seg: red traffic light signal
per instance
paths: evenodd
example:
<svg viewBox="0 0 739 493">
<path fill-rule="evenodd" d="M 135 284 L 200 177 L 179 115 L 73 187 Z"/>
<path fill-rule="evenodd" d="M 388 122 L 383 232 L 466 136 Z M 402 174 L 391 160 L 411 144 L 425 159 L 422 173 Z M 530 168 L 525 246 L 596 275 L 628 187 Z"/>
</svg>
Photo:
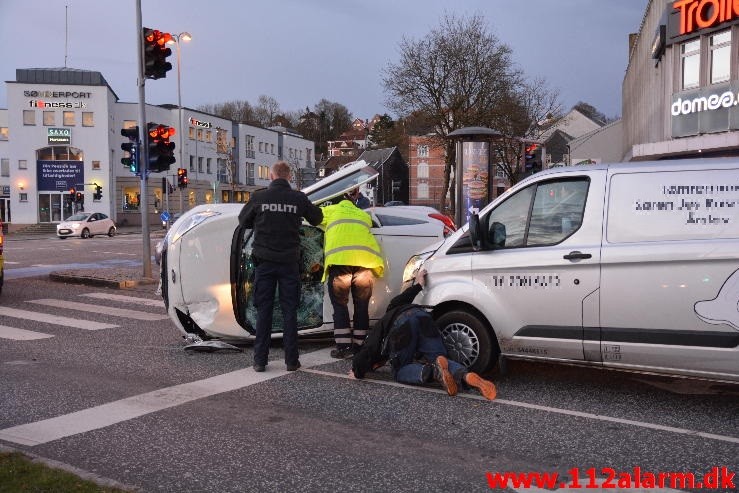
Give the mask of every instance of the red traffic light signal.
<svg viewBox="0 0 739 493">
<path fill-rule="evenodd" d="M 147 123 L 148 133 L 147 137 L 148 143 L 148 150 L 149 170 L 152 172 L 161 172 L 169 170 L 170 166 L 176 162 L 174 155 L 175 144 L 169 141 L 170 137 L 175 136 L 176 130 L 172 127 L 155 123 Z"/>
<path fill-rule="evenodd" d="M 166 77 L 166 72 L 172 69 L 172 65 L 165 60 L 172 53 L 170 48 L 166 47 L 166 43 L 173 39 L 170 33 L 163 32 L 144 27 L 142 33 L 144 40 L 144 69 L 145 77 L 153 79 L 157 79 Z"/>
<path fill-rule="evenodd" d="M 177 172 L 178 178 L 177 176 L 178 182 L 178 188 L 185 188 L 187 187 L 189 182 L 187 174 L 187 169 L 183 168 L 178 168 Z"/>
</svg>

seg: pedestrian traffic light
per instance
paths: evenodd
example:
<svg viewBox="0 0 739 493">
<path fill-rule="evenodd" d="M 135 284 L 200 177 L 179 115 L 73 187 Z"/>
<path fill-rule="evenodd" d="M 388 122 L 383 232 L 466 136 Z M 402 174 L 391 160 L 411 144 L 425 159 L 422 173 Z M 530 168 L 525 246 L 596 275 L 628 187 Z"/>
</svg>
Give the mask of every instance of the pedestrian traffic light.
<svg viewBox="0 0 739 493">
<path fill-rule="evenodd" d="M 155 123 L 147 123 L 148 134 L 147 137 L 149 170 L 152 172 L 161 172 L 169 170 L 170 166 L 176 162 L 174 155 L 175 144 L 169 140 L 175 133 L 175 128 L 164 125 Z"/>
<path fill-rule="evenodd" d="M 138 162 L 137 149 L 139 138 L 139 127 L 137 126 L 121 129 L 121 135 L 128 138 L 129 142 L 121 144 L 121 149 L 129 154 L 121 159 L 121 161 L 124 166 L 129 168 L 132 173 L 137 174 L 139 169 Z"/>
<path fill-rule="evenodd" d="M 98 201 L 101 200 L 102 196 L 102 186 L 96 184 L 95 187 L 95 191 L 93 194 L 93 199 Z"/>
<path fill-rule="evenodd" d="M 146 78 L 157 79 L 166 77 L 166 72 L 172 69 L 172 65 L 165 59 L 173 53 L 170 48 L 166 47 L 166 43 L 173 39 L 170 33 L 163 32 L 144 27 L 143 29 L 144 47 L 144 72 Z"/>
<path fill-rule="evenodd" d="M 178 168 L 177 175 L 178 173 L 178 188 L 183 189 L 181 188 L 185 188 L 188 186 L 188 182 L 187 169 L 183 168 Z"/>
<path fill-rule="evenodd" d="M 75 202 L 76 200 L 76 191 L 74 187 L 71 187 L 69 190 L 71 202 Z"/>
</svg>

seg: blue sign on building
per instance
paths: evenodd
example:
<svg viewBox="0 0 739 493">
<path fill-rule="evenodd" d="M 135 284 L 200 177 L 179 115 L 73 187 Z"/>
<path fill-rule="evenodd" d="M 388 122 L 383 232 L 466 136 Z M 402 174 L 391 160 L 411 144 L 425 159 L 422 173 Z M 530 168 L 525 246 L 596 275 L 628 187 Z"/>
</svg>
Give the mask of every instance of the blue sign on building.
<svg viewBox="0 0 739 493">
<path fill-rule="evenodd" d="M 84 162 L 80 161 L 40 161 L 37 161 L 37 175 L 38 191 L 65 191 L 78 186 L 84 183 Z"/>
</svg>

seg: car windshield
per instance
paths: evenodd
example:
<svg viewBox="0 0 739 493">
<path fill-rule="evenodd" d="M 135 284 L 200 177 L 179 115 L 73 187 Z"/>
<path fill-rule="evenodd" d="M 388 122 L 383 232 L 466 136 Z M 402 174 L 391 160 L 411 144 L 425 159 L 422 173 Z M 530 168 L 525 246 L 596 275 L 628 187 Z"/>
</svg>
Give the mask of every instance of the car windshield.
<svg viewBox="0 0 739 493">
<path fill-rule="evenodd" d="M 71 216 L 66 220 L 71 221 L 82 221 L 86 220 L 89 216 L 91 214 L 87 213 L 78 213 Z"/>
<path fill-rule="evenodd" d="M 375 178 L 379 174 L 376 170 L 363 161 L 360 161 L 350 164 L 303 190 L 311 201 L 316 204 L 326 201 L 338 196 Z"/>
</svg>

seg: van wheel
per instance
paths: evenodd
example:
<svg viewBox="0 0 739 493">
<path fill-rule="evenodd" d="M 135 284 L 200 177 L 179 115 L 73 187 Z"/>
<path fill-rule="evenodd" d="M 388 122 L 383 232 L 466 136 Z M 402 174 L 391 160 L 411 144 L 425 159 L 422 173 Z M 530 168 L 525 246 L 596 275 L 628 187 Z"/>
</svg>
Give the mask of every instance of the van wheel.
<svg viewBox="0 0 739 493">
<path fill-rule="evenodd" d="M 90 234 L 89 229 L 86 228 L 82 230 L 81 234 L 81 238 L 86 239 L 90 237 Z"/>
<path fill-rule="evenodd" d="M 486 325 L 476 315 L 460 310 L 456 310 L 445 313 L 438 318 L 436 322 L 441 333 L 450 358 L 464 365 L 471 371 L 482 373 L 492 368 L 497 361 L 500 351 L 496 340 L 494 341 Z"/>
</svg>

